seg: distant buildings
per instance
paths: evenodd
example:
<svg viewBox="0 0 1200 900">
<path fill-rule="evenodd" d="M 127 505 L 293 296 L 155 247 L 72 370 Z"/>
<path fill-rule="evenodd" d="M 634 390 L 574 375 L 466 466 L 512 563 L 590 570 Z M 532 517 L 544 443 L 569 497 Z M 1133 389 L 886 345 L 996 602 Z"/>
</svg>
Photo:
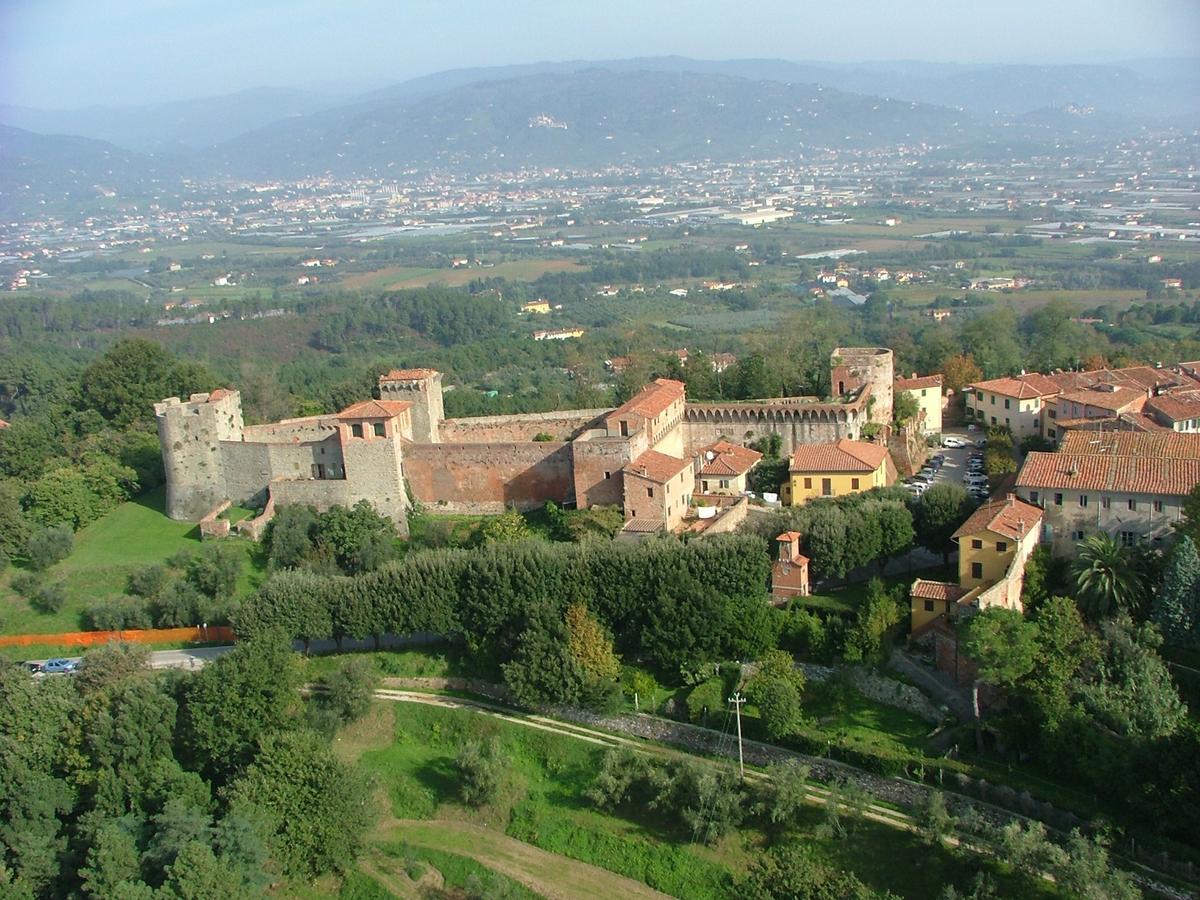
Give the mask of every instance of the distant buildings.
<svg viewBox="0 0 1200 900">
<path fill-rule="evenodd" d="M 562 340 L 578 338 L 583 336 L 585 330 L 581 328 L 561 328 L 563 329 L 539 330 L 533 332 L 533 337 L 535 341 L 554 340 Z"/>
</svg>

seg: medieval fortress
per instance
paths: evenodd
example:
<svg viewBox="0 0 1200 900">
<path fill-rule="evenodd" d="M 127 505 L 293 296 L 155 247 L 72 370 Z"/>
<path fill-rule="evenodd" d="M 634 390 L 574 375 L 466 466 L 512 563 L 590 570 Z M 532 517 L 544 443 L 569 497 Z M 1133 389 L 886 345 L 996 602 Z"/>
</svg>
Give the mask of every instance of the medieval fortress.
<svg viewBox="0 0 1200 900">
<path fill-rule="evenodd" d="M 167 514 L 174 519 L 210 522 L 230 503 L 264 511 L 244 529 L 256 535 L 277 505 L 310 504 L 320 509 L 367 500 L 407 535 L 407 515 L 413 499 L 432 511 L 493 514 L 507 507 L 534 508 L 548 501 L 581 507 L 621 505 L 629 517 L 653 515 L 627 497 L 626 474 L 639 483 L 664 468 L 685 470 L 702 449 L 721 439 L 741 445 L 773 433 L 781 436 L 784 455 L 802 444 L 861 438 L 870 422 L 886 431 L 892 419 L 893 353 L 886 348 L 838 348 L 831 356 L 832 401 L 791 397 L 742 402 L 687 403 L 684 383 L 659 378 L 618 408 L 455 419 L 444 418 L 441 373 L 428 369 L 393 370 L 379 378 L 379 398 L 361 401 L 338 413 L 245 426 L 239 392 L 225 389 L 161 401 L 155 409 L 167 480 Z"/>
</svg>

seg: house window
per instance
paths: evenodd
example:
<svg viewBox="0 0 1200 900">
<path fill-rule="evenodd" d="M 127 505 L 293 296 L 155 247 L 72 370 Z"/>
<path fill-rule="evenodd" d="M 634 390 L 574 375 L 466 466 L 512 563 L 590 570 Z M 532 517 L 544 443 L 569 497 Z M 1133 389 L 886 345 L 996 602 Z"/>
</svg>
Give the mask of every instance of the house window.
<svg viewBox="0 0 1200 900">
<path fill-rule="evenodd" d="M 976 399 L 981 402 L 984 398 L 982 392 L 977 392 L 976 395 Z"/>
<path fill-rule="evenodd" d="M 996 397 L 995 395 L 991 395 L 990 400 L 991 405 L 996 405 Z"/>
<path fill-rule="evenodd" d="M 1084 533 L 1082 530 L 1072 531 L 1072 539 L 1076 541 L 1081 541 L 1084 537 Z"/>
<path fill-rule="evenodd" d="M 1030 491 L 1030 502 L 1035 505 L 1039 503 L 1039 492 L 1035 491 Z"/>
<path fill-rule="evenodd" d="M 982 549 L 982 540 L 978 539 L 972 539 L 971 543 L 972 549 Z"/>
<path fill-rule="evenodd" d="M 825 496 L 831 496 L 833 493 L 831 479 L 827 478 L 822 478 L 822 494 Z"/>
<path fill-rule="evenodd" d="M 375 422 L 373 425 L 373 432 L 376 437 L 385 437 L 385 425 L 381 422 Z"/>
<path fill-rule="evenodd" d="M 620 436 L 629 436 L 629 424 L 627 420 L 620 420 Z"/>
<path fill-rule="evenodd" d="M 1119 534 L 1120 544 L 1124 547 L 1133 547 L 1137 542 L 1137 534 L 1132 531 L 1121 531 Z"/>
<path fill-rule="evenodd" d="M 992 426 L 997 424 L 997 420 L 996 416 L 992 416 L 991 418 L 991 422 Z"/>
<path fill-rule="evenodd" d="M 1009 427 L 1011 427 L 1011 421 L 1009 417 L 1005 417 L 1005 425 Z"/>
<path fill-rule="evenodd" d="M 1127 499 L 1127 504 L 1128 510 L 1132 511 L 1136 511 L 1137 507 L 1137 502 L 1134 498 Z"/>
<path fill-rule="evenodd" d="M 1006 409 L 1010 409 L 1011 407 L 1011 400 L 1006 398 L 1004 402 L 1004 408 Z"/>
<path fill-rule="evenodd" d="M 996 551 L 1002 553 L 1007 551 L 1007 543 L 1002 541 L 997 541 L 995 547 L 996 545 Z"/>
<path fill-rule="evenodd" d="M 1153 508 L 1154 512 L 1158 513 L 1162 513 L 1164 508 L 1164 503 L 1160 500 L 1154 500 L 1153 503 Z"/>
<path fill-rule="evenodd" d="M 647 498 L 654 498 L 654 491 L 653 487 L 647 487 Z"/>
<path fill-rule="evenodd" d="M 729 480 L 724 479 L 719 482 L 720 488 L 725 489 L 729 489 Z"/>
<path fill-rule="evenodd" d="M 812 477 L 804 477 L 804 489 L 812 489 Z"/>
<path fill-rule="evenodd" d="M 360 438 L 363 437 L 363 427 L 361 423 L 356 423 L 351 425 L 351 431 L 352 437 Z"/>
<path fill-rule="evenodd" d="M 926 612 L 930 612 L 934 611 L 935 604 L 933 600 L 927 599 L 924 602 L 924 609 Z"/>
<path fill-rule="evenodd" d="M 1048 411 L 1049 418 L 1054 419 L 1056 419 L 1056 410 L 1052 409 Z"/>
<path fill-rule="evenodd" d="M 1063 494 L 1060 492 L 1056 492 L 1054 495 L 1054 504 L 1057 506 L 1061 506 L 1063 503 Z"/>
<path fill-rule="evenodd" d="M 852 490 L 859 490 L 860 482 L 859 478 L 852 478 L 851 481 Z"/>
<path fill-rule="evenodd" d="M 611 479 L 611 473 L 610 471 L 606 471 L 605 470 L 604 475 L 605 480 L 607 480 Z"/>
<path fill-rule="evenodd" d="M 983 566 L 981 562 L 973 562 L 971 565 L 971 577 L 975 579 L 983 579 Z"/>
<path fill-rule="evenodd" d="M 1084 494 L 1079 494 L 1079 506 L 1085 508 L 1088 506 L 1088 495 Z"/>
<path fill-rule="evenodd" d="M 1107 496 L 1103 496 L 1101 499 L 1101 504 L 1102 508 L 1106 510 L 1111 508 L 1111 498 Z"/>
</svg>

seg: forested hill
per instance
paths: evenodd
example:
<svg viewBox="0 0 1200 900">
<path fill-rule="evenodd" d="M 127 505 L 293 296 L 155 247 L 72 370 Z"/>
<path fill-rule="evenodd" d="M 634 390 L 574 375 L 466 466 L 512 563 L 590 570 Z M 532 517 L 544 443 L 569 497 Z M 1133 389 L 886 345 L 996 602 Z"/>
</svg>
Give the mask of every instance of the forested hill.
<svg viewBox="0 0 1200 900">
<path fill-rule="evenodd" d="M 429 96 L 356 105 L 270 125 L 217 147 L 214 164 L 226 173 L 284 176 L 329 171 L 338 174 L 387 173 L 412 164 L 496 170 L 528 165 L 597 166 L 624 162 L 653 163 L 685 160 L 794 157 L 816 147 L 870 147 L 956 142 L 969 133 L 970 124 L 963 113 L 941 107 L 848 93 L 809 84 L 792 84 L 699 73 L 659 72 L 615 72 L 596 69 L 563 74 L 535 75 L 503 81 L 468 84 Z"/>
</svg>

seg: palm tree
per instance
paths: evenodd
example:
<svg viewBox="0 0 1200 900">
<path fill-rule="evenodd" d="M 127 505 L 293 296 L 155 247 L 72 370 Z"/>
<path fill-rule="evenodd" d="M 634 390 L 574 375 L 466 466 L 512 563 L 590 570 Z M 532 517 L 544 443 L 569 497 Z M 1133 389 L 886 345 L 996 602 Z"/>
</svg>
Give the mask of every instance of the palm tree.
<svg viewBox="0 0 1200 900">
<path fill-rule="evenodd" d="M 1128 611 L 1137 607 L 1143 599 L 1145 587 L 1140 567 L 1134 565 L 1131 553 L 1117 544 L 1107 533 L 1097 533 L 1084 538 L 1079 544 L 1077 557 L 1072 568 L 1077 594 L 1077 601 L 1085 614 L 1095 622 L 1121 611 Z"/>
</svg>

